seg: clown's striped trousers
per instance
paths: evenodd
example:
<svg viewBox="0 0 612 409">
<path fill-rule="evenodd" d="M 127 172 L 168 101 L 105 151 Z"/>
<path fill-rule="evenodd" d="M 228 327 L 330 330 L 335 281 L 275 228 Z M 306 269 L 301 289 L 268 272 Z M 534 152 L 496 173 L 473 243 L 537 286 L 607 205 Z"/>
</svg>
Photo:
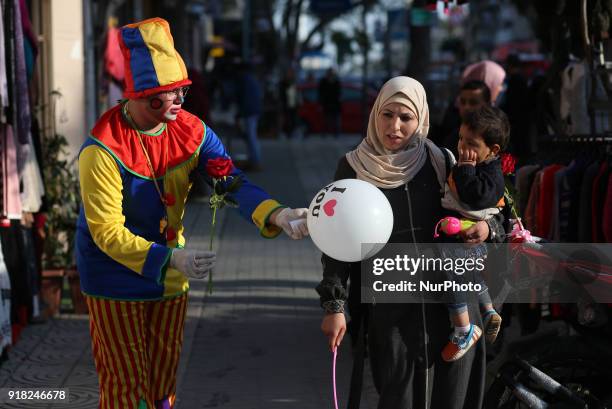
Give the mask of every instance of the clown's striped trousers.
<svg viewBox="0 0 612 409">
<path fill-rule="evenodd" d="M 93 354 L 99 381 L 100 400 L 99 408 L 104 409 L 163 409 L 172 408 L 175 400 L 176 374 L 183 338 L 183 331 L 187 302 L 187 293 L 175 298 L 158 301 L 119 301 L 87 297 L 89 312 Z"/>
</svg>

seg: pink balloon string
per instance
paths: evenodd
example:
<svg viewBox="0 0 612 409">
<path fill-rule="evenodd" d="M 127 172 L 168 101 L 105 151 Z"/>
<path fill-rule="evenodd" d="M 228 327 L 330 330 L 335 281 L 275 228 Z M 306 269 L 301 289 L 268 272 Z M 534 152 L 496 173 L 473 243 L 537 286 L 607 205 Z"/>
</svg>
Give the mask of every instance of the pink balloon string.
<svg viewBox="0 0 612 409">
<path fill-rule="evenodd" d="M 336 382 L 336 371 L 337 351 L 337 346 L 335 346 L 333 352 L 333 364 L 332 369 L 333 389 L 334 401 L 335 409 L 338 409 L 337 391 Z"/>
</svg>

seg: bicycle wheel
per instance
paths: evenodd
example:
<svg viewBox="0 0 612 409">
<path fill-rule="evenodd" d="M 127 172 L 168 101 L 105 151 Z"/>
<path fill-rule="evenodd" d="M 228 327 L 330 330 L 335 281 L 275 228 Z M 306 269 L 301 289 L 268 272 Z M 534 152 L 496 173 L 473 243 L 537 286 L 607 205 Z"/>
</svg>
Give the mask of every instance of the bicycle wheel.
<svg viewBox="0 0 612 409">
<path fill-rule="evenodd" d="M 612 408 L 612 390 L 609 383 L 612 378 L 612 355 L 610 351 L 603 349 L 579 336 L 557 337 L 550 341 L 520 355 L 525 360 L 575 393 L 589 404 L 588 408 Z M 502 374 L 498 373 L 496 378 L 485 395 L 484 409 L 517 409 L 530 407 L 515 396 L 513 390 L 503 378 Z M 560 402 L 548 394 L 527 376 L 526 372 L 519 365 L 505 365 L 505 375 L 526 387 L 528 391 L 552 405 Z"/>
</svg>

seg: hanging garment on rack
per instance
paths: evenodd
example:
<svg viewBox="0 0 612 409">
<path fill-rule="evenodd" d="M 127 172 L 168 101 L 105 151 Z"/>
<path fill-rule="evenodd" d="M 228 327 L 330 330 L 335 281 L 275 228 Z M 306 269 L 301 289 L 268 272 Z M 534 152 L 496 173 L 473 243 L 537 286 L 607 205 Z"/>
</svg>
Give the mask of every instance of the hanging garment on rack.
<svg viewBox="0 0 612 409">
<path fill-rule="evenodd" d="M 580 191 L 580 199 L 578 225 L 578 242 L 592 242 L 592 200 L 593 182 L 599 170 L 600 162 L 590 164 L 585 171 L 581 182 Z"/>
<path fill-rule="evenodd" d="M 3 203 L 2 216 L 11 219 L 21 220 L 22 214 L 22 209 L 20 191 L 20 184 L 17 166 L 17 154 L 15 144 L 15 138 L 11 126 L 7 124 L 0 124 L 0 137 L 2 140 L 2 171 Z"/>
<path fill-rule="evenodd" d="M 125 76 L 124 58 L 121 51 L 119 43 L 119 29 L 115 27 L 110 27 L 107 32 L 105 52 L 104 53 L 104 65 L 105 71 L 116 83 L 121 84 L 123 83 Z M 114 105 L 114 101 L 110 102 Z"/>
<path fill-rule="evenodd" d="M 47 206 L 45 198 L 45 185 L 44 178 L 42 175 L 42 169 L 44 169 L 44 159 L 42 151 L 42 147 L 41 134 L 39 124 L 36 116 L 32 116 L 32 127 L 31 131 L 32 141 L 34 149 L 35 158 L 38 168 L 41 179 L 40 178 L 41 186 L 39 192 L 42 196 L 41 198 L 42 204 L 39 209 L 39 212 L 47 212 Z"/>
<path fill-rule="evenodd" d="M 42 205 L 42 198 L 44 195 L 44 188 L 41 173 L 35 156 L 34 147 L 30 144 L 27 157 L 21 174 L 21 178 L 23 189 L 21 193 L 21 198 L 22 210 L 26 212 L 35 213 L 39 211 Z"/>
<path fill-rule="evenodd" d="M 21 231 L 21 220 L 11 220 L 10 227 L 0 227 L 0 235 L 1 243 L 5 264 L 9 274 L 12 292 L 11 301 L 11 315 L 12 323 L 16 323 L 27 324 L 18 311 L 28 310 L 31 306 L 32 296 L 29 277 L 25 262 L 26 252 L 23 245 L 23 239 Z"/>
<path fill-rule="evenodd" d="M 15 29 L 14 33 L 15 65 L 15 87 L 17 102 L 16 108 L 17 112 L 16 135 L 19 142 L 18 148 L 18 169 L 21 170 L 28 156 L 27 147 L 32 138 L 30 136 L 31 124 L 29 102 L 29 97 L 28 80 L 26 68 L 23 32 L 19 0 L 14 0 L 14 17 Z"/>
<path fill-rule="evenodd" d="M 604 242 L 603 231 L 603 205 L 605 200 L 608 176 L 610 172 L 606 161 L 603 161 L 600 166 L 598 172 L 593 181 L 591 209 L 592 213 L 592 243 L 599 243 Z"/>
<path fill-rule="evenodd" d="M 36 60 L 35 50 L 31 42 L 28 38 L 24 38 L 24 54 L 26 66 L 26 74 L 28 81 L 28 85 L 33 77 Z"/>
<path fill-rule="evenodd" d="M 540 237 L 550 239 L 549 233 L 552 221 L 552 213 L 554 190 L 554 176 L 556 172 L 562 168 L 562 165 L 554 164 L 544 168 L 541 181 L 539 198 L 537 203 L 536 216 L 536 235 Z"/>
<path fill-rule="evenodd" d="M 568 167 L 562 167 L 554 174 L 553 181 L 552 203 L 551 222 L 550 227 L 548 235 L 549 239 L 556 242 L 560 242 L 560 205 L 561 201 L 560 199 L 561 193 L 562 181 Z"/>
<path fill-rule="evenodd" d="M 606 196 L 604 202 L 602 220 L 603 218 L 603 224 L 602 222 L 604 241 L 607 243 L 612 243 L 612 173 L 610 173 L 608 177 Z"/>
<path fill-rule="evenodd" d="M 9 275 L 3 258 L 1 243 L 0 246 L 0 351 L 1 351 L 12 343 L 11 319 L 11 288 Z"/>
<path fill-rule="evenodd" d="M 586 101 L 588 100 L 587 84 L 588 66 L 584 61 L 575 61 L 569 63 L 567 67 L 563 70 L 561 77 L 562 81 L 561 91 L 560 110 L 561 118 L 568 124 L 568 132 L 570 135 L 581 134 L 588 134 L 590 131 L 590 124 Z"/>
<path fill-rule="evenodd" d="M 29 12 L 26 2 L 26 0 L 19 0 L 20 2 L 21 25 L 23 30 L 24 38 L 24 46 L 25 54 L 26 70 L 28 81 L 31 81 L 33 76 L 36 59 L 38 53 L 37 44 L 37 38 L 33 30 Z"/>
<path fill-rule="evenodd" d="M 536 172 L 540 169 L 540 165 L 526 165 L 521 167 L 516 171 L 516 175 L 515 188 L 518 193 L 519 207 L 519 211 L 521 215 L 524 215 L 527 204 L 529 197 L 530 189 L 534 179 Z"/>
<path fill-rule="evenodd" d="M 14 14 L 13 10 L 14 4 L 12 0 L 3 1 L 3 6 L 4 46 L 6 61 L 7 85 L 9 101 L 8 104 L 8 109 L 6 110 L 7 122 L 14 126 L 17 121 L 16 107 L 17 105 L 17 97 L 15 87 L 15 66 L 16 62 L 15 57 L 15 35 Z"/>
<path fill-rule="evenodd" d="M 106 75 L 104 83 L 106 88 L 106 92 L 108 97 L 107 101 L 107 108 L 111 108 L 123 99 L 123 91 L 125 75 L 124 59 L 119 44 L 119 29 L 115 27 L 109 27 L 106 36 L 106 43 L 104 53 L 104 71 Z"/>
<path fill-rule="evenodd" d="M 24 39 L 27 39 L 29 43 L 31 43 L 34 52 L 34 56 L 38 55 L 37 42 L 37 37 L 33 30 L 29 12 L 26 0 L 20 0 L 19 4 L 20 8 L 21 22 L 22 28 L 24 35 Z"/>
<path fill-rule="evenodd" d="M 40 274 L 36 258 L 36 252 L 34 238 L 34 229 L 23 226 L 20 226 L 21 240 L 21 247 L 23 251 L 24 258 L 23 262 L 27 279 L 27 285 L 30 293 L 33 295 L 39 294 L 40 288 Z"/>
<path fill-rule="evenodd" d="M 9 98 L 7 81 L 6 62 L 6 52 L 0 52 L 0 122 L 6 122 L 5 114 L 4 110 L 9 104 Z M 4 51 L 5 38 L 4 37 L 4 28 L 3 9 L 1 1 L 0 4 L 0 43 Z"/>
<path fill-rule="evenodd" d="M 559 216 L 560 242 L 578 242 L 578 225 L 580 201 L 580 184 L 585 170 L 586 162 L 576 160 L 567 168 L 562 181 L 561 188 L 559 210 Z"/>
<path fill-rule="evenodd" d="M 530 191 L 529 196 L 525 210 L 524 215 L 524 219 L 527 229 L 535 233 L 538 227 L 537 224 L 537 209 L 539 200 L 540 192 L 540 187 L 542 182 L 543 170 L 539 170 L 541 171 L 536 172 Z"/>
</svg>

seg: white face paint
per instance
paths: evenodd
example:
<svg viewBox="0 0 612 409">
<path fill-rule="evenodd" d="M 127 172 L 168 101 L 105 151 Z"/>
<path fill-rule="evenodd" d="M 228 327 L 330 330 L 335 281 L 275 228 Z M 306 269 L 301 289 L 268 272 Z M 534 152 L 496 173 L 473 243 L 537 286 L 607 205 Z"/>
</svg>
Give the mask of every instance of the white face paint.
<svg viewBox="0 0 612 409">
<path fill-rule="evenodd" d="M 177 117 L 178 114 L 174 113 L 173 113 L 169 110 L 165 112 L 164 115 L 165 120 L 170 121 L 175 121 Z"/>
<path fill-rule="evenodd" d="M 158 121 L 162 122 L 166 122 L 175 121 L 181 109 L 181 106 L 184 101 L 185 100 L 181 97 L 173 99 L 163 98 L 164 95 L 160 95 L 156 97 L 162 101 L 162 105 L 158 109 L 150 108 L 150 112 L 155 116 Z"/>
</svg>

